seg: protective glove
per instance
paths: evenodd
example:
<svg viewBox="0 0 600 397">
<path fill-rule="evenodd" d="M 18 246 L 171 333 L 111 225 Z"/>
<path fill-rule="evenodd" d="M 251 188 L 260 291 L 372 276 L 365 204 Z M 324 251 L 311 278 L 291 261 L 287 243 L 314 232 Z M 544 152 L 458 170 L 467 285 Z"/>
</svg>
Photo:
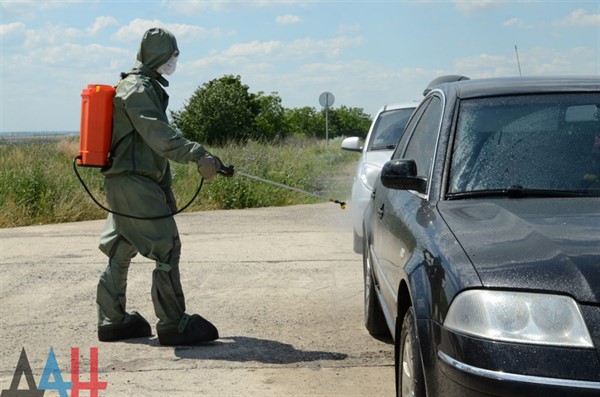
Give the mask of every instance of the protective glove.
<svg viewBox="0 0 600 397">
<path fill-rule="evenodd" d="M 223 166 L 222 162 L 218 157 L 208 154 L 205 155 L 198 160 L 198 170 L 202 177 L 206 180 L 212 179 Z"/>
</svg>

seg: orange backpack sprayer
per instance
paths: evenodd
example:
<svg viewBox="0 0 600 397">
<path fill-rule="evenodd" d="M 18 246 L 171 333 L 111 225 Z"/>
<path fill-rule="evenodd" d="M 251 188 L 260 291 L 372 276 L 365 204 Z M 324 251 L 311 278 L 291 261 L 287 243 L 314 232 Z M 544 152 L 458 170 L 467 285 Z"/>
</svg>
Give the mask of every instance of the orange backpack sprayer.
<svg viewBox="0 0 600 397">
<path fill-rule="evenodd" d="M 77 164 L 81 166 L 98 167 L 104 167 L 110 165 L 109 156 L 111 144 L 112 130 L 113 99 L 115 95 L 115 88 L 111 86 L 105 85 L 90 84 L 81 93 L 82 100 L 80 134 L 80 145 L 79 156 Z"/>
</svg>

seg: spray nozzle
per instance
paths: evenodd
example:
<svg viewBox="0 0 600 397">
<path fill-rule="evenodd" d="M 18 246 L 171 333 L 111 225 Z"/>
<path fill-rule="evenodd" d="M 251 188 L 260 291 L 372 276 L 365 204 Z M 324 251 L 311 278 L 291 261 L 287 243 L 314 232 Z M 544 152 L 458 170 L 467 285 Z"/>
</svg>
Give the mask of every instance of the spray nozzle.
<svg viewBox="0 0 600 397">
<path fill-rule="evenodd" d="M 345 201 L 333 200 L 334 199 L 330 200 L 332 202 L 340 205 L 340 207 L 342 210 L 345 209 L 346 205 L 346 202 Z"/>
<path fill-rule="evenodd" d="M 234 175 L 234 165 L 228 165 L 222 164 L 221 168 L 217 171 L 218 173 L 219 174 L 226 177 L 233 177 Z"/>
</svg>

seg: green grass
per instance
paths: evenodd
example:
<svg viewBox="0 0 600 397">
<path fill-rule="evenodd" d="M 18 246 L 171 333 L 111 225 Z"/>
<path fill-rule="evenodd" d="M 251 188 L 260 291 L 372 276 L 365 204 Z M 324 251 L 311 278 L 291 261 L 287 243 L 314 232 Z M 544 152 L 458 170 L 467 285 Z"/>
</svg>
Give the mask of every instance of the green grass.
<svg viewBox="0 0 600 397">
<path fill-rule="evenodd" d="M 95 205 L 87 195 L 74 174 L 71 163 L 78 150 L 78 140 L 72 138 L 52 143 L 30 143 L 18 145 L 0 145 L 0 227 L 9 227 L 99 219 L 106 217 L 106 213 Z M 280 145 L 268 145 L 251 142 L 245 145 L 232 144 L 223 148 L 207 148 L 228 164 L 233 164 L 237 170 L 291 186 L 329 198 L 344 200 L 349 195 L 352 179 L 353 166 L 358 158 L 358 154 L 341 151 L 339 141 L 334 141 L 327 145 L 320 141 L 293 138 Z M 320 202 L 318 198 L 274 186 L 237 175 L 232 178 L 217 177 L 205 183 L 199 196 L 187 211 L 194 211 L 218 209 L 233 209 L 300 204 Z M 174 178 L 173 189 L 181 207 L 191 199 L 200 182 L 200 177 L 194 164 L 185 165 L 172 163 Z M 102 188 L 103 177 L 97 168 L 78 167 L 79 172 L 96 198 L 105 205 Z"/>
</svg>

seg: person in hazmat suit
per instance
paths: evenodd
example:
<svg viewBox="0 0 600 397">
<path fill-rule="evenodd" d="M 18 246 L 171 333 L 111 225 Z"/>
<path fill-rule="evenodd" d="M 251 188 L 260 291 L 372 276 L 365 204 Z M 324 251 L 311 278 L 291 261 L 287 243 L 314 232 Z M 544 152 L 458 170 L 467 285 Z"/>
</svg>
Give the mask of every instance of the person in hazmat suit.
<svg viewBox="0 0 600 397">
<path fill-rule="evenodd" d="M 137 56 L 137 61 L 130 72 L 122 73 L 113 102 L 113 132 L 111 146 L 111 166 L 103 170 L 106 199 L 113 212 L 149 218 L 168 215 L 161 219 L 134 219 L 110 213 L 100 238 L 100 250 L 108 256 L 108 265 L 101 275 L 97 288 L 98 334 L 99 341 L 112 341 L 153 335 L 148 322 L 139 312 L 126 312 L 126 295 L 127 277 L 131 259 L 139 253 L 157 263 L 152 275 L 151 295 L 155 313 L 159 320 L 156 326 L 159 342 L 163 345 L 191 345 L 219 339 L 217 328 L 201 316 L 187 314 L 180 278 L 179 264 L 181 244 L 176 223 L 171 215 L 177 209 L 171 187 L 172 179 L 169 160 L 181 163 L 195 162 L 201 175 L 205 180 L 215 176 L 223 166 L 220 160 L 211 154 L 200 144 L 185 139 L 169 125 L 166 113 L 169 97 L 163 88 L 169 85 L 163 75 L 171 75 L 175 70 L 179 51 L 175 37 L 167 29 L 153 28 L 145 32 Z"/>
</svg>

